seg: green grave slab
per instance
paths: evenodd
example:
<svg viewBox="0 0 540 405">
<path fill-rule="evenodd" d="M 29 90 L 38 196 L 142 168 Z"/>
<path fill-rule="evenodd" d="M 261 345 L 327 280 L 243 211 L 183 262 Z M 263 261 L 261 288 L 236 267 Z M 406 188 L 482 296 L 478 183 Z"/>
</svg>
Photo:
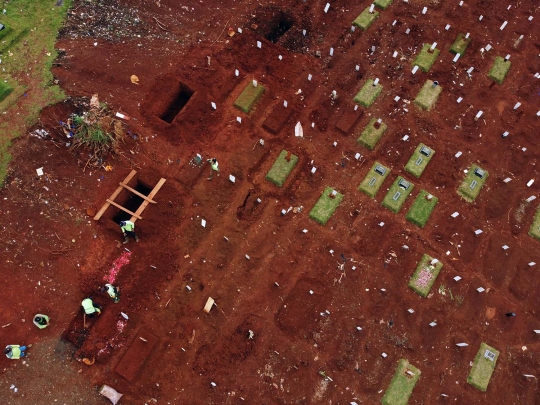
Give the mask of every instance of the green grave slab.
<svg viewBox="0 0 540 405">
<path fill-rule="evenodd" d="M 372 3 L 374 4 L 378 7 L 382 9 L 382 10 L 386 10 L 393 2 L 393 0 L 376 0 Z"/>
<path fill-rule="evenodd" d="M 442 91 L 442 87 L 440 85 L 436 84 L 431 80 L 427 80 L 421 89 L 414 101 L 415 104 L 421 108 L 427 111 L 431 110 L 435 105 L 439 96 Z"/>
<path fill-rule="evenodd" d="M 382 206 L 386 208 L 395 213 L 398 213 L 408 197 L 414 188 L 414 184 L 400 176 L 398 176 L 390 188 L 388 192 L 382 202 Z"/>
<path fill-rule="evenodd" d="M 495 368 L 500 352 L 494 348 L 482 342 L 478 352 L 474 360 L 473 365 L 467 379 L 468 383 L 483 392 L 487 391 L 488 385 Z"/>
<path fill-rule="evenodd" d="M 383 86 L 379 84 L 374 85 L 374 80 L 368 79 L 362 88 L 357 94 L 354 98 L 355 102 L 367 108 L 371 106 L 383 90 Z"/>
<path fill-rule="evenodd" d="M 369 12 L 369 6 L 353 21 L 352 25 L 360 28 L 365 31 L 367 30 L 372 23 L 376 20 L 379 15 L 379 12 L 374 10 L 373 14 Z"/>
<path fill-rule="evenodd" d="M 408 212 L 406 216 L 407 221 L 408 221 L 422 228 L 423 228 L 429 219 L 433 210 L 438 202 L 438 198 L 432 195 L 424 190 L 421 190 Z"/>
<path fill-rule="evenodd" d="M 363 192 L 370 197 L 374 198 L 385 180 L 389 174 L 391 170 L 378 162 L 375 162 L 371 168 L 366 175 L 364 179 L 357 189 Z"/>
<path fill-rule="evenodd" d="M 476 199 L 479 194 L 489 175 L 489 173 L 473 163 L 469 169 L 463 181 L 458 189 L 458 194 L 468 202 L 472 202 Z"/>
<path fill-rule="evenodd" d="M 309 217 L 324 226 L 333 214 L 339 205 L 344 196 L 336 191 L 334 195 L 334 192 L 336 190 L 331 187 L 326 187 L 321 196 L 310 212 Z"/>
<path fill-rule="evenodd" d="M 291 154 L 288 156 L 289 152 L 282 150 L 276 159 L 273 165 L 266 176 L 266 180 L 267 180 L 273 183 L 278 187 L 282 187 L 291 172 L 294 168 L 298 161 L 298 156 Z"/>
<path fill-rule="evenodd" d="M 380 402 L 384 405 L 407 405 L 414 388 L 420 377 L 421 371 L 410 363 L 405 359 L 399 359 L 395 373 L 388 388 Z"/>
<path fill-rule="evenodd" d="M 443 266 L 442 262 L 435 259 L 426 254 L 424 254 L 419 262 L 415 271 L 411 277 L 408 286 L 414 291 L 422 297 L 427 297 Z"/>
<path fill-rule="evenodd" d="M 380 120 L 372 118 L 366 126 L 360 135 L 357 139 L 358 144 L 362 145 L 368 149 L 373 150 L 380 139 L 387 130 L 387 125 Z"/>
<path fill-rule="evenodd" d="M 435 153 L 435 151 L 431 148 L 422 143 L 420 143 L 409 160 L 405 167 L 405 170 L 413 175 L 418 178 L 419 178 L 425 169 Z"/>
<path fill-rule="evenodd" d="M 463 33 L 459 33 L 456 38 L 450 49 L 450 52 L 454 54 L 460 54 L 462 57 L 465 52 L 471 40 L 471 38 L 466 38 L 464 34 Z"/>
<path fill-rule="evenodd" d="M 494 63 L 489 72 L 488 77 L 495 82 L 499 84 L 502 84 L 511 67 L 511 62 L 499 56 L 498 55 L 495 59 Z"/>
<path fill-rule="evenodd" d="M 434 63 L 437 59 L 441 51 L 437 49 L 431 49 L 432 44 L 424 44 L 420 52 L 412 64 L 419 67 L 423 72 L 428 72 Z"/>
<path fill-rule="evenodd" d="M 253 85 L 253 82 L 250 81 L 246 87 L 238 97 L 234 103 L 234 106 L 242 111 L 247 114 L 262 95 L 266 89 L 261 84 Z"/>
</svg>

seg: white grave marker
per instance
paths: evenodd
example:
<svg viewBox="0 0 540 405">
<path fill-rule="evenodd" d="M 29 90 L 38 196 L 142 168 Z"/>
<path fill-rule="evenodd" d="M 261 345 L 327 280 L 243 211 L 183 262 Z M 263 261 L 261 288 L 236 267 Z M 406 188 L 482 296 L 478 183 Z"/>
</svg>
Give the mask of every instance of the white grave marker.
<svg viewBox="0 0 540 405">
<path fill-rule="evenodd" d="M 531 262 L 527 264 L 531 267 L 535 265 L 537 263 L 533 262 Z"/>
<path fill-rule="evenodd" d="M 229 175 L 229 180 L 233 183 L 235 183 L 235 175 L 234 177 L 231 173 L 231 175 Z"/>
<path fill-rule="evenodd" d="M 283 103 L 284 108 L 287 108 L 288 104 L 288 103 L 285 99 Z"/>
<path fill-rule="evenodd" d="M 506 183 L 510 182 L 512 179 L 508 177 L 509 178 L 505 178 L 503 181 Z"/>
<path fill-rule="evenodd" d="M 324 13 L 327 13 L 330 7 L 330 3 L 327 3 L 324 9 Z"/>
<path fill-rule="evenodd" d="M 311 81 L 312 77 L 312 75 L 310 74 L 308 74 L 308 81 Z"/>
<path fill-rule="evenodd" d="M 384 359 L 385 358 L 387 357 L 387 354 L 383 352 L 381 355 Z"/>
<path fill-rule="evenodd" d="M 525 200 L 528 202 L 531 202 L 536 199 L 536 196 L 531 196 Z"/>
<path fill-rule="evenodd" d="M 532 179 L 528 182 L 527 183 L 527 187 L 529 187 L 534 183 L 534 179 Z"/>
<path fill-rule="evenodd" d="M 355 155 L 355 159 L 358 160 L 362 157 L 360 153 L 356 153 Z"/>
<path fill-rule="evenodd" d="M 449 24 L 448 23 L 445 27 L 445 30 L 449 31 L 448 30 L 450 29 L 451 25 Z"/>
<path fill-rule="evenodd" d="M 458 215 L 459 217 L 459 212 L 454 212 L 454 213 L 450 215 L 454 218 L 456 218 Z"/>
<path fill-rule="evenodd" d="M 514 108 L 514 110 L 518 109 L 521 105 L 520 101 L 519 103 L 518 101 L 514 106 L 513 110 Z"/>
<path fill-rule="evenodd" d="M 424 7 L 422 11 L 422 14 L 426 15 L 424 14 L 426 14 L 428 9 L 426 8 L 428 7 Z"/>
<path fill-rule="evenodd" d="M 461 278 L 460 276 L 459 276 L 455 276 L 454 279 L 456 282 L 462 279 Z"/>
<path fill-rule="evenodd" d="M 462 103 L 460 102 L 464 99 L 461 97 L 460 96 L 457 100 L 458 105 L 460 103 Z"/>
<path fill-rule="evenodd" d="M 237 122 L 239 123 L 243 122 L 242 121 L 241 117 L 237 117 Z"/>
<path fill-rule="evenodd" d="M 461 54 L 457 53 L 454 58 L 453 61 L 453 63 L 455 63 L 459 60 L 460 56 L 460 55 Z"/>
<path fill-rule="evenodd" d="M 206 227 L 206 220 L 202 219 L 201 222 L 202 227 Z"/>
<path fill-rule="evenodd" d="M 282 58 L 282 55 L 278 55 L 278 59 L 281 60 L 282 60 L 283 56 Z"/>
<path fill-rule="evenodd" d="M 235 76 L 237 76 L 238 78 L 239 74 L 239 70 L 237 69 L 235 69 Z"/>
<path fill-rule="evenodd" d="M 504 21 L 500 28 L 501 31 L 506 27 L 507 23 L 507 21 Z"/>
<path fill-rule="evenodd" d="M 215 103 L 213 102 L 211 102 L 211 106 L 215 111 L 217 108 L 217 107 Z"/>
<path fill-rule="evenodd" d="M 456 346 L 461 347 L 465 347 L 469 345 L 466 343 L 457 343 Z"/>
<path fill-rule="evenodd" d="M 480 229 L 477 229 L 475 232 L 476 235 L 478 235 L 484 232 Z"/>
<path fill-rule="evenodd" d="M 408 309 L 407 311 L 412 314 L 412 313 L 416 312 L 412 309 Z"/>
<path fill-rule="evenodd" d="M 315 167 L 314 166 L 311 170 L 311 174 L 314 174 L 316 172 L 317 168 Z"/>
<path fill-rule="evenodd" d="M 502 246 L 503 250 L 505 250 L 509 249 L 509 246 L 505 245 Z"/>
<path fill-rule="evenodd" d="M 405 135 L 402 139 L 403 141 L 407 141 L 409 139 L 409 135 Z"/>
<path fill-rule="evenodd" d="M 483 111 L 480 110 L 476 115 L 475 117 L 475 121 L 479 119 L 483 114 Z"/>
<path fill-rule="evenodd" d="M 334 50 L 331 46 L 330 50 L 329 54 L 331 55 L 329 56 L 333 56 L 334 52 Z"/>
<path fill-rule="evenodd" d="M 457 158 L 459 158 L 462 154 L 462 152 L 460 151 L 458 151 L 455 156 Z"/>
<path fill-rule="evenodd" d="M 262 44 L 261 41 L 257 41 L 256 46 L 257 44 L 257 48 L 261 49 L 262 48 Z"/>
<path fill-rule="evenodd" d="M 436 326 L 438 324 L 434 321 L 430 323 L 429 326 L 432 327 Z"/>
<path fill-rule="evenodd" d="M 401 99 L 400 98 L 399 96 L 395 96 L 394 101 L 397 102 Z"/>
<path fill-rule="evenodd" d="M 253 87 L 257 87 L 257 82 L 254 78 L 252 82 L 253 86 Z"/>
<path fill-rule="evenodd" d="M 477 288 L 477 291 L 480 293 L 484 292 L 486 290 L 482 287 L 478 287 L 480 288 Z"/>
<path fill-rule="evenodd" d="M 416 65 L 415 65 L 412 70 L 412 74 L 415 74 L 418 70 L 419 67 Z"/>
</svg>

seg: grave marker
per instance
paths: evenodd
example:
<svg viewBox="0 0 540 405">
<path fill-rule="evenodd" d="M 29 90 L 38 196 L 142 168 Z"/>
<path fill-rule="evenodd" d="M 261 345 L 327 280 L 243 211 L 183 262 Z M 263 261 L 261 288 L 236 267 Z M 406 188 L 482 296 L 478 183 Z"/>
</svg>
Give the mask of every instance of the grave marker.
<svg viewBox="0 0 540 405">
<path fill-rule="evenodd" d="M 456 282 L 462 279 L 461 278 L 460 276 L 459 276 L 455 276 L 454 279 Z"/>
<path fill-rule="evenodd" d="M 324 12 L 325 13 L 327 13 L 330 7 L 330 3 L 328 3 L 325 5 Z"/>
<path fill-rule="evenodd" d="M 235 183 L 235 175 L 234 177 L 231 173 L 231 175 L 229 175 L 229 180 L 233 183 Z"/>
<path fill-rule="evenodd" d="M 211 102 L 211 106 L 215 111 L 217 108 L 217 107 L 215 103 L 213 102 Z"/>
<path fill-rule="evenodd" d="M 485 291 L 486 290 L 482 287 L 480 287 L 476 289 L 479 293 L 481 293 Z"/>
<path fill-rule="evenodd" d="M 257 48 L 262 49 L 262 45 L 261 41 L 257 41 L 256 46 L 257 44 Z"/>
<path fill-rule="evenodd" d="M 202 227 L 206 227 L 206 220 L 202 219 L 201 222 Z"/>
<path fill-rule="evenodd" d="M 466 343 L 457 343 L 456 346 L 461 347 L 465 347 L 469 345 Z"/>
</svg>

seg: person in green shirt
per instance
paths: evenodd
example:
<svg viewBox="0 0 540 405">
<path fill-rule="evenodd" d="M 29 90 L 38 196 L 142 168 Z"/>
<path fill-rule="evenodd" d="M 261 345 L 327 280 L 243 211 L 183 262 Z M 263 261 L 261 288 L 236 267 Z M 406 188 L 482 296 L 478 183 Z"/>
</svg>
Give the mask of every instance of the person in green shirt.
<svg viewBox="0 0 540 405">
<path fill-rule="evenodd" d="M 93 302 L 91 298 L 85 298 L 81 303 L 81 305 L 85 313 L 89 318 L 93 318 L 97 312 L 98 315 L 101 314 L 101 307 Z"/>
<path fill-rule="evenodd" d="M 213 177 L 214 172 L 217 172 L 217 176 L 219 176 L 219 164 L 216 158 L 212 158 L 207 160 L 210 164 L 211 168 L 210 178 L 209 176 L 208 180 L 211 180 Z"/>
<path fill-rule="evenodd" d="M 103 292 L 107 292 L 109 296 L 113 299 L 114 303 L 118 303 L 120 300 L 120 293 L 119 288 L 116 287 L 110 284 L 106 284 L 105 286 L 101 288 L 102 293 Z"/>
<path fill-rule="evenodd" d="M 139 240 L 138 236 L 134 233 L 135 225 L 132 221 L 121 221 L 120 224 L 121 229 L 125 239 L 124 238 L 123 244 L 125 244 L 129 242 L 129 238 L 130 236 L 134 238 L 137 243 Z"/>
<path fill-rule="evenodd" d="M 50 322 L 50 318 L 46 315 L 40 314 L 36 314 L 33 319 L 33 323 L 39 328 L 42 329 L 46 328 L 49 324 Z"/>
<path fill-rule="evenodd" d="M 20 357 L 24 357 L 26 355 L 25 353 L 26 349 L 31 347 L 32 345 L 31 344 L 27 346 L 11 345 L 7 345 L 5 349 L 4 350 L 4 354 L 6 354 L 6 357 L 10 359 L 20 359 Z"/>
</svg>

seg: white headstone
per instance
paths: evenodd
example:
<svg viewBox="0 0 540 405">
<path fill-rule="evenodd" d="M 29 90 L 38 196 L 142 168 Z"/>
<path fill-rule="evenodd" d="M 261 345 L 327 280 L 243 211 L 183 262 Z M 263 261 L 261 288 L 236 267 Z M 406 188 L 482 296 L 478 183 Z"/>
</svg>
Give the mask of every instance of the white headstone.
<svg viewBox="0 0 540 405">
<path fill-rule="evenodd" d="M 463 347 L 465 347 L 469 345 L 466 343 L 457 343 L 456 346 Z"/>
<path fill-rule="evenodd" d="M 454 280 L 457 281 L 461 280 L 461 277 L 460 276 L 456 276 L 455 275 Z"/>
<path fill-rule="evenodd" d="M 515 110 L 521 106 L 521 103 L 519 102 L 517 102 L 514 106 L 513 110 L 514 109 Z"/>
<path fill-rule="evenodd" d="M 253 86 L 253 87 L 257 87 L 258 84 L 256 80 L 254 78 L 252 82 Z"/>
<path fill-rule="evenodd" d="M 408 309 L 407 311 L 412 314 L 412 313 L 416 312 L 412 309 Z"/>
<path fill-rule="evenodd" d="M 507 23 L 507 21 L 504 21 L 500 28 L 500 30 L 502 30 L 506 27 Z"/>
<path fill-rule="evenodd" d="M 451 25 L 449 24 L 448 23 L 445 27 L 445 30 L 449 31 L 448 30 L 450 29 Z"/>
<path fill-rule="evenodd" d="M 454 213 L 450 215 L 454 218 L 456 218 L 458 215 L 459 217 L 459 212 L 454 212 Z"/>
<path fill-rule="evenodd" d="M 235 176 L 231 175 L 229 175 L 229 180 L 233 183 L 235 183 Z"/>
<path fill-rule="evenodd" d="M 460 97 L 457 99 L 457 103 L 461 103 L 461 102 L 463 99 L 464 98 Z"/>
<path fill-rule="evenodd" d="M 381 227 L 383 227 L 385 223 L 384 222 L 380 222 L 379 225 Z"/>
<path fill-rule="evenodd" d="M 261 146 L 264 146 L 264 140 L 262 139 L 260 139 L 259 142 Z"/>
<path fill-rule="evenodd" d="M 400 98 L 399 96 L 395 96 L 394 101 L 397 102 L 401 99 Z"/>
<path fill-rule="evenodd" d="M 409 139 L 409 135 L 405 135 L 402 139 L 403 141 L 407 141 Z"/>
<path fill-rule="evenodd" d="M 237 32 L 238 30 L 238 33 L 242 34 L 241 33 L 243 32 L 241 28 L 238 28 Z"/>
<path fill-rule="evenodd" d="M 380 79 L 376 78 L 373 83 L 374 86 L 378 85 L 379 81 L 379 80 Z"/>
<path fill-rule="evenodd" d="M 369 12 L 372 13 L 374 12 L 374 6 L 375 8 L 374 4 L 371 4 L 370 9 L 369 7 Z"/>
<path fill-rule="evenodd" d="M 331 47 L 329 52 L 330 56 L 333 56 L 334 52 L 334 49 Z"/>
<path fill-rule="evenodd" d="M 485 48 L 486 50 L 487 51 L 488 51 L 493 47 L 489 44 L 488 45 L 487 44 Z"/>
<path fill-rule="evenodd" d="M 239 70 L 237 69 L 235 69 L 235 76 L 237 76 L 238 78 L 239 74 Z"/>
<path fill-rule="evenodd" d="M 303 32 L 302 30 L 303 36 L 305 36 L 307 32 L 304 28 Z"/>
<path fill-rule="evenodd" d="M 288 105 L 288 102 L 285 100 L 284 99 L 283 105 L 286 109 Z"/>
<path fill-rule="evenodd" d="M 314 174 L 316 172 L 317 168 L 315 167 L 314 166 L 311 170 L 311 174 Z"/>
<path fill-rule="evenodd" d="M 242 121 L 241 117 L 237 117 L 237 122 L 239 123 L 243 122 Z"/>
<path fill-rule="evenodd" d="M 282 58 L 282 55 L 278 55 L 278 59 L 281 60 L 282 60 L 283 56 Z"/>
<path fill-rule="evenodd" d="M 509 249 L 509 246 L 505 245 L 502 246 L 503 250 L 505 250 Z"/>
<path fill-rule="evenodd" d="M 262 48 L 262 44 L 261 41 L 257 41 L 256 46 L 257 44 L 257 48 L 261 49 Z"/>
<path fill-rule="evenodd" d="M 217 107 L 215 103 L 213 102 L 211 102 L 211 106 L 215 111 L 217 108 Z"/>
<path fill-rule="evenodd" d="M 398 56 L 398 52 L 396 51 L 394 51 L 393 54 L 393 58 L 396 58 Z"/>
<path fill-rule="evenodd" d="M 479 110 L 475 117 L 475 120 L 477 120 L 483 115 L 483 111 L 480 110 L 480 112 Z"/>
<path fill-rule="evenodd" d="M 484 292 L 486 290 L 482 287 L 478 287 L 480 288 L 477 288 L 477 291 L 480 293 Z"/>
<path fill-rule="evenodd" d="M 381 355 L 384 359 L 385 358 L 387 357 L 387 354 L 383 352 Z"/>
<path fill-rule="evenodd" d="M 483 15 L 480 15 L 479 17 L 479 21 L 482 21 L 483 17 Z"/>
<path fill-rule="evenodd" d="M 434 50 L 436 48 L 437 44 L 437 42 L 434 42 L 431 46 L 431 50 Z"/>
<path fill-rule="evenodd" d="M 426 8 L 428 7 L 424 7 L 422 11 L 422 14 L 426 15 L 424 14 L 426 14 L 428 9 Z"/>
<path fill-rule="evenodd" d="M 330 3 L 327 3 L 324 9 L 324 13 L 327 13 L 330 7 Z"/>
<path fill-rule="evenodd" d="M 536 199 L 536 196 L 531 196 L 525 200 L 528 202 L 531 202 Z"/>
<path fill-rule="evenodd" d="M 454 58 L 453 61 L 453 63 L 455 63 L 459 60 L 460 56 L 460 55 L 461 54 L 457 53 Z"/>
<path fill-rule="evenodd" d="M 410 28 L 407 28 L 405 32 L 407 35 L 410 33 Z"/>
<path fill-rule="evenodd" d="M 245 254 L 246 259 L 250 260 L 250 256 L 246 254 L 246 256 Z"/>
<path fill-rule="evenodd" d="M 303 229 L 303 231 L 302 231 L 304 234 L 308 232 L 308 230 L 307 229 Z"/>
<path fill-rule="evenodd" d="M 355 155 L 355 159 L 357 160 L 361 158 L 361 154 L 360 153 L 356 153 Z"/>
<path fill-rule="evenodd" d="M 418 71 L 419 67 L 416 65 L 415 65 L 412 70 L 412 74 L 414 74 Z"/>
<path fill-rule="evenodd" d="M 510 182 L 512 179 L 508 177 L 509 178 L 505 178 L 503 181 L 506 183 Z"/>
<path fill-rule="evenodd" d="M 478 235 L 484 232 L 480 229 L 476 229 L 478 230 L 475 230 L 475 234 Z"/>
<path fill-rule="evenodd" d="M 308 74 L 308 81 L 311 81 L 312 77 L 312 75 L 310 74 Z"/>
<path fill-rule="evenodd" d="M 206 227 L 206 220 L 202 219 L 201 222 L 202 227 Z"/>
<path fill-rule="evenodd" d="M 533 266 L 537 263 L 533 262 L 528 263 L 529 266 Z"/>
<path fill-rule="evenodd" d="M 432 327 L 436 326 L 438 324 L 434 321 L 430 323 L 429 326 Z"/>
</svg>

